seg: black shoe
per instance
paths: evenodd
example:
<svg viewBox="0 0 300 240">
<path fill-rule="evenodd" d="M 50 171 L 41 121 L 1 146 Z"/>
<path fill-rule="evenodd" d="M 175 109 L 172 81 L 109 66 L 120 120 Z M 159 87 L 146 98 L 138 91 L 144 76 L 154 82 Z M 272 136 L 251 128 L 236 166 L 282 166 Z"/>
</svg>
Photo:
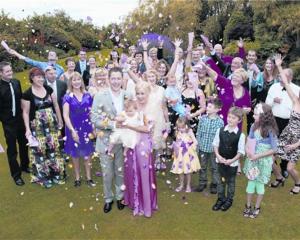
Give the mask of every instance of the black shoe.
<svg viewBox="0 0 300 240">
<path fill-rule="evenodd" d="M 221 209 L 221 208 L 224 203 L 224 201 L 222 199 L 218 199 L 216 203 L 215 204 L 212 209 L 213 211 L 217 211 Z"/>
<path fill-rule="evenodd" d="M 199 187 L 194 188 L 193 187 L 192 192 L 203 192 L 203 190 L 208 186 L 205 184 L 200 184 Z"/>
<path fill-rule="evenodd" d="M 217 192 L 217 184 L 211 184 L 210 187 L 210 193 L 212 194 L 216 194 Z"/>
<path fill-rule="evenodd" d="M 96 185 L 92 179 L 88 180 L 87 181 L 87 185 L 90 187 L 95 187 Z"/>
<path fill-rule="evenodd" d="M 121 200 L 117 200 L 117 206 L 119 210 L 123 210 L 125 206 L 123 203 L 125 201 L 123 199 Z"/>
<path fill-rule="evenodd" d="M 16 185 L 19 186 L 23 186 L 25 183 L 21 177 L 18 178 L 14 180 Z"/>
<path fill-rule="evenodd" d="M 221 210 L 223 211 L 227 211 L 232 205 L 232 200 L 226 200 L 224 204 L 222 205 Z"/>
<path fill-rule="evenodd" d="M 75 180 L 74 183 L 74 187 L 78 187 L 81 186 L 81 181 L 79 180 Z"/>
<path fill-rule="evenodd" d="M 106 202 L 103 209 L 104 213 L 107 213 L 111 211 L 113 202 L 114 201 L 107 203 Z"/>
<path fill-rule="evenodd" d="M 22 168 L 22 171 L 26 173 L 31 173 L 31 169 L 28 167 L 26 168 Z"/>
</svg>

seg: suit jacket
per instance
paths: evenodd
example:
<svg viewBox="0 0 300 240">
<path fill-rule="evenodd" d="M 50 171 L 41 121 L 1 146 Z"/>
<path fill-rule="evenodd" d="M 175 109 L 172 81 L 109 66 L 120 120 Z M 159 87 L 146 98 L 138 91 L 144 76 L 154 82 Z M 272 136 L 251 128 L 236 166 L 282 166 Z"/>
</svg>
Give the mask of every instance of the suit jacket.
<svg viewBox="0 0 300 240">
<path fill-rule="evenodd" d="M 105 152 L 109 143 L 109 137 L 115 127 L 115 123 L 114 119 L 117 114 L 117 112 L 114 106 L 110 91 L 106 90 L 107 91 L 97 93 L 94 98 L 91 113 L 91 120 L 95 128 L 97 133 L 96 150 L 101 153 L 105 154 Z M 122 97 L 125 98 L 125 91 L 121 90 Z"/>
<path fill-rule="evenodd" d="M 80 67 L 80 63 L 78 60 L 75 64 L 75 71 L 81 74 L 82 76 L 82 72 Z M 87 68 L 88 64 L 87 66 L 86 64 L 86 70 Z"/>
<path fill-rule="evenodd" d="M 61 113 L 62 114 L 63 114 L 62 111 L 62 102 L 63 98 L 66 93 L 67 89 L 67 85 L 66 82 L 60 80 L 56 80 L 57 96 L 56 95 L 58 103 Z M 46 80 L 44 84 L 47 85 L 47 81 Z"/>
</svg>

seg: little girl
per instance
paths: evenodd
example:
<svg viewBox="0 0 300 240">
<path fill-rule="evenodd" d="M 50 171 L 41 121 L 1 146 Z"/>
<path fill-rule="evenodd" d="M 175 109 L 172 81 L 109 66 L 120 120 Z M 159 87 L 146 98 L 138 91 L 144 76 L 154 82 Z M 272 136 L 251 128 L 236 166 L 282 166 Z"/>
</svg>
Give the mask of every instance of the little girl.
<svg viewBox="0 0 300 240">
<path fill-rule="evenodd" d="M 176 192 L 182 191 L 184 187 L 184 175 L 186 175 L 187 179 L 186 192 L 191 192 L 191 173 L 200 170 L 200 163 L 196 151 L 197 141 L 192 130 L 188 125 L 188 119 L 181 117 L 176 121 L 176 129 L 177 127 L 176 136 L 176 140 L 173 145 L 174 151 L 174 159 L 173 164 L 171 170 L 172 173 L 180 175 L 180 185 L 176 188 Z"/>
<path fill-rule="evenodd" d="M 111 154 L 111 152 L 115 144 L 122 144 L 124 148 L 124 156 L 126 156 L 126 153 L 129 148 L 134 149 L 139 139 L 138 138 L 138 134 L 137 132 L 127 128 L 116 128 L 112 134 L 110 136 L 110 143 L 108 147 L 108 154 Z M 122 122 L 122 126 L 130 125 L 131 126 L 139 126 L 143 125 L 143 120 L 140 119 L 140 116 L 137 111 L 137 106 L 136 101 L 135 101 L 131 99 L 127 99 L 124 103 L 124 109 L 125 111 L 123 112 L 118 116 L 116 118 L 117 121 Z"/>
<path fill-rule="evenodd" d="M 246 189 L 247 195 L 247 203 L 243 213 L 244 217 L 256 218 L 260 212 L 260 205 L 264 195 L 265 190 L 264 187 L 269 181 L 271 175 L 273 159 L 272 156 L 276 151 L 277 147 L 277 134 L 278 130 L 276 122 L 272 113 L 272 109 L 268 104 L 260 103 L 256 105 L 254 112 L 254 123 L 251 127 L 246 145 L 246 152 L 247 156 L 244 168 L 244 172 L 248 179 L 248 184 Z M 251 203 L 252 197 L 255 192 L 257 193 L 257 197 L 255 207 L 254 209 L 251 209 Z"/>
</svg>

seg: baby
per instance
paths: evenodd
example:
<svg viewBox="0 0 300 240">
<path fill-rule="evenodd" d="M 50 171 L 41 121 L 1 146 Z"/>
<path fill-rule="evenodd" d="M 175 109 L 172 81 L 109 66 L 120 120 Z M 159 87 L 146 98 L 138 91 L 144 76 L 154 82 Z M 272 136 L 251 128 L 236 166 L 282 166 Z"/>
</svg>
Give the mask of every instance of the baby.
<svg viewBox="0 0 300 240">
<path fill-rule="evenodd" d="M 122 144 L 124 148 L 124 156 L 126 156 L 127 150 L 130 149 L 134 149 L 138 141 L 138 132 L 135 131 L 130 129 L 126 128 L 126 125 L 135 126 L 139 126 L 143 125 L 143 119 L 141 119 L 139 114 L 137 110 L 137 106 L 136 101 L 135 101 L 131 99 L 127 99 L 124 103 L 124 109 L 126 110 L 116 117 L 116 121 L 122 122 L 122 126 L 124 126 L 124 128 L 115 128 L 113 132 L 110 136 L 110 143 L 108 147 L 108 154 L 111 154 L 112 148 L 113 150 L 114 145 L 118 144 Z"/>
</svg>

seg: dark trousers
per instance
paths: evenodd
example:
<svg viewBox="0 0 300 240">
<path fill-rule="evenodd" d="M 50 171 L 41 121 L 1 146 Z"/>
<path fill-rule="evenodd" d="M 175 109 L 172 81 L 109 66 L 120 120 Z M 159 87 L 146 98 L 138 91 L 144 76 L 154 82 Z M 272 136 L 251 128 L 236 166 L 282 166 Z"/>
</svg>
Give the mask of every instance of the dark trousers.
<svg viewBox="0 0 300 240">
<path fill-rule="evenodd" d="M 218 163 L 218 167 L 219 177 L 218 185 L 217 189 L 218 193 L 218 198 L 224 201 L 227 200 L 232 202 L 235 192 L 235 181 L 238 167 L 231 167 L 224 164 Z M 225 196 L 226 188 L 227 186 L 227 196 Z"/>
<path fill-rule="evenodd" d="M 14 179 L 20 178 L 22 169 L 24 169 L 28 168 L 29 162 L 28 153 L 27 140 L 25 136 L 25 129 L 22 117 L 18 120 L 16 120 L 9 123 L 2 123 L 5 137 L 7 146 L 7 154 L 11 175 Z M 17 160 L 17 153 L 18 155 L 17 146 L 17 142 L 19 147 L 20 165 L 19 164 Z"/>
<path fill-rule="evenodd" d="M 216 161 L 216 157 L 214 153 L 214 152 L 209 153 L 205 152 L 199 151 L 199 156 L 201 168 L 199 172 L 199 185 L 207 185 L 208 178 L 207 177 L 207 170 L 210 165 L 210 169 L 212 177 L 211 184 L 213 185 L 217 185 L 218 181 L 219 181 L 217 165 Z"/>
<path fill-rule="evenodd" d="M 288 124 L 289 123 L 289 119 L 284 119 L 277 117 L 275 117 L 276 122 L 278 127 L 279 133 L 279 137 L 280 135 L 284 129 Z M 287 167 L 288 161 L 282 160 L 281 159 L 280 168 L 281 166 L 281 171 L 283 172 L 287 171 Z"/>
</svg>

